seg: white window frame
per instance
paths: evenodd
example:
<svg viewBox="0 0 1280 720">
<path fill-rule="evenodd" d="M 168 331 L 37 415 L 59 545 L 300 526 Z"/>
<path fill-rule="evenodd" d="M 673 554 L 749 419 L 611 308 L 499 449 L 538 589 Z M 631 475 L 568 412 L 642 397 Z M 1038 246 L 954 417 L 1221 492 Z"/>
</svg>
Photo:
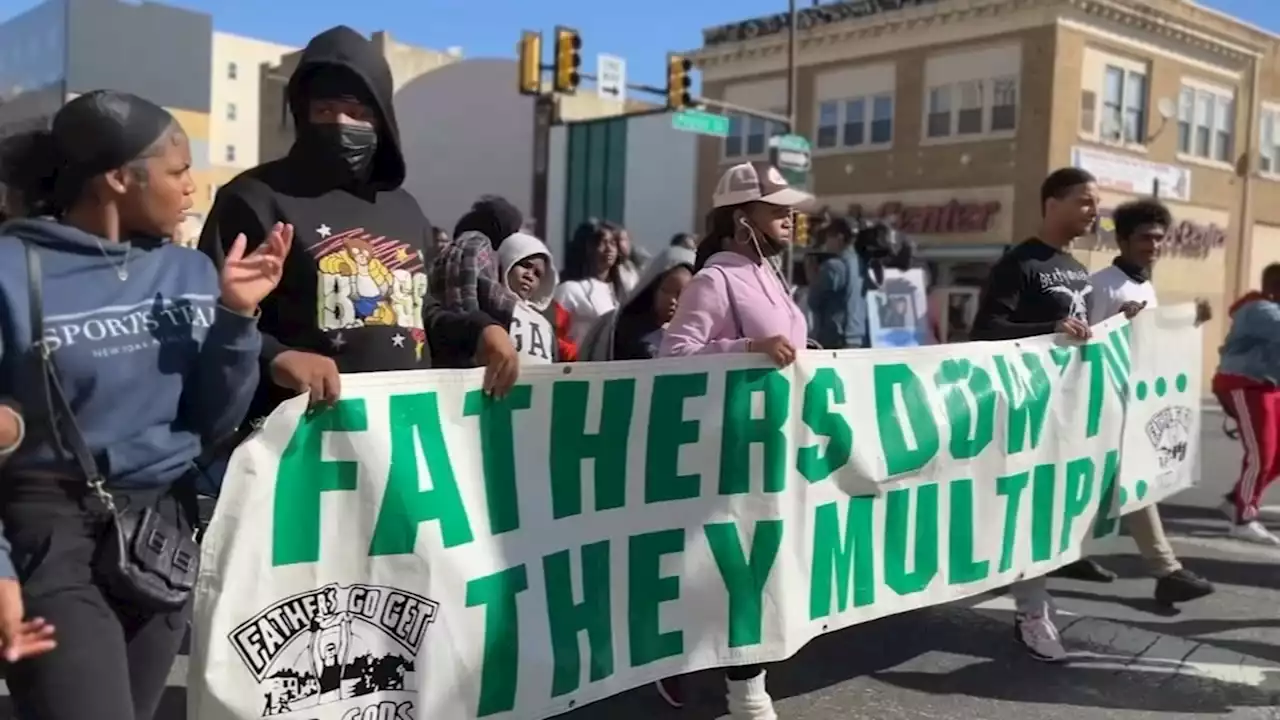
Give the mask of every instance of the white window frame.
<svg viewBox="0 0 1280 720">
<path fill-rule="evenodd" d="M 787 133 L 784 124 L 753 116 L 747 116 L 740 113 L 726 113 L 730 120 L 730 135 L 723 138 L 720 144 L 721 158 L 724 163 L 737 163 L 768 159 L 769 154 L 769 141 L 771 137 Z M 748 152 L 748 144 L 752 135 L 752 127 L 761 127 L 759 123 L 763 123 L 764 138 L 762 151 L 758 153 Z M 741 152 L 732 154 L 729 151 L 729 140 L 736 137 L 741 142 Z M 784 110 L 770 110 L 775 114 L 782 115 Z"/>
<path fill-rule="evenodd" d="M 1022 98 L 1020 74 L 1016 73 L 1008 73 L 989 77 L 978 77 L 928 86 L 924 89 L 922 106 L 921 145 L 927 145 L 1005 139 L 1016 136 L 1020 122 L 1020 107 Z M 993 129 L 993 113 L 995 106 L 995 88 L 998 83 L 1011 82 L 1015 103 L 1013 128 Z M 946 112 L 949 116 L 949 125 L 947 134 L 930 135 L 930 116 L 934 114 L 932 101 L 935 93 L 948 97 L 948 109 L 935 114 Z M 959 133 L 961 111 L 981 109 L 980 129 L 976 132 Z M 980 103 L 980 108 L 973 106 L 974 92 Z"/>
<path fill-rule="evenodd" d="M 1264 102 L 1261 109 L 1259 127 L 1258 167 L 1260 175 L 1275 180 L 1280 180 L 1280 105 Z"/>
<path fill-rule="evenodd" d="M 233 144 L 227 144 L 224 149 L 224 159 L 226 163 L 233 163 L 237 162 L 236 146 Z"/>
<path fill-rule="evenodd" d="M 1102 81 L 1096 96 L 1094 135 L 1098 142 L 1132 148 L 1145 148 L 1149 139 L 1148 125 L 1149 121 L 1150 77 L 1147 67 L 1137 69 L 1125 63 L 1108 61 L 1104 63 Z M 1119 96 L 1113 103 L 1108 92 L 1108 80 L 1112 73 L 1119 74 Z M 1133 82 L 1136 77 L 1141 79 L 1142 87 L 1135 102 Z M 1137 114 L 1136 127 L 1131 134 L 1127 120 L 1133 112 Z M 1114 120 L 1116 126 L 1113 132 L 1107 132 L 1109 120 Z"/>
<path fill-rule="evenodd" d="M 1237 142 L 1235 130 L 1236 108 L 1236 94 L 1233 89 L 1183 78 L 1178 94 L 1177 137 L 1177 157 L 1184 161 L 1223 167 L 1233 167 L 1237 154 Z"/>
<path fill-rule="evenodd" d="M 233 61 L 228 63 L 227 68 L 227 79 L 232 80 L 238 80 L 238 66 L 236 62 Z"/>
<path fill-rule="evenodd" d="M 234 122 L 238 120 L 238 109 L 236 103 L 230 101 L 226 106 L 226 120 Z"/>
<path fill-rule="evenodd" d="M 892 148 L 895 134 L 896 99 L 893 92 L 883 92 L 860 96 L 836 99 L 832 98 L 820 101 L 815 106 L 814 121 L 813 150 L 814 154 L 834 154 L 865 151 L 878 151 Z M 887 100 L 889 104 L 889 139 L 875 143 L 872 138 L 872 129 L 875 119 L 875 104 Z M 853 105 L 862 102 L 862 135 L 858 142 L 850 143 L 845 127 L 850 124 L 849 113 Z M 819 145 L 819 139 L 824 128 L 822 121 L 823 109 L 835 105 L 835 137 L 832 145 Z"/>
</svg>

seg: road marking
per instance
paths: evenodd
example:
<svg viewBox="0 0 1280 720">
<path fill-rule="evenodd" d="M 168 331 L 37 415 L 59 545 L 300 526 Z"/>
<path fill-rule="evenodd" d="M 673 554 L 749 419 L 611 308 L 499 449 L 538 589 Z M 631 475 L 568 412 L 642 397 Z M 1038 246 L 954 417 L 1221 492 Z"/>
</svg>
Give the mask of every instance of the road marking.
<svg viewBox="0 0 1280 720">
<path fill-rule="evenodd" d="M 1272 561 L 1280 560 L 1280 548 L 1269 547 L 1235 539 L 1224 534 L 1216 536 L 1210 535 L 1193 535 L 1178 534 L 1168 536 L 1172 542 L 1189 544 L 1233 554 L 1244 555 Z"/>
<path fill-rule="evenodd" d="M 1072 653 L 1070 661 L 1064 667 L 1108 668 L 1179 675 L 1185 674 L 1253 687 L 1269 687 L 1280 690 L 1280 664 L 1211 645 L 1175 636 L 1156 633 L 1117 622 L 1083 616 L 1059 609 L 1057 613 L 1060 632 L 1065 643 L 1105 648 L 1118 654 L 1110 655 L 1093 652 Z M 1016 606 L 1010 596 L 980 596 L 975 600 L 958 603 L 984 615 L 1006 621 Z"/>
</svg>

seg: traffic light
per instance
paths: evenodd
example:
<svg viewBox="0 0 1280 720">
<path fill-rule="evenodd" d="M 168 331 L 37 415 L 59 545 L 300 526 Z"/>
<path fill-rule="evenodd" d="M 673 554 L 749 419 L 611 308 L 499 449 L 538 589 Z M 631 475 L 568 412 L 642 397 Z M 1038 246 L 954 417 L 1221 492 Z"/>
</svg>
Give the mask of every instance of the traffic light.
<svg viewBox="0 0 1280 720">
<path fill-rule="evenodd" d="M 541 91 L 542 54 L 541 33 L 530 31 L 523 31 L 519 47 L 519 92 L 523 95 L 538 95 Z"/>
<path fill-rule="evenodd" d="M 794 247 L 807 247 L 810 241 L 809 215 L 805 213 L 796 213 L 793 223 L 793 229 L 792 238 Z"/>
<path fill-rule="evenodd" d="M 582 45 L 580 37 L 577 31 L 561 26 L 556 28 L 554 76 L 554 90 L 558 93 L 571 94 L 575 92 L 580 82 L 579 68 L 581 63 L 580 50 Z"/>
<path fill-rule="evenodd" d="M 691 91 L 692 81 L 690 74 L 692 67 L 692 62 L 686 57 L 675 54 L 668 54 L 667 107 L 672 110 L 678 110 L 692 105 Z"/>
</svg>

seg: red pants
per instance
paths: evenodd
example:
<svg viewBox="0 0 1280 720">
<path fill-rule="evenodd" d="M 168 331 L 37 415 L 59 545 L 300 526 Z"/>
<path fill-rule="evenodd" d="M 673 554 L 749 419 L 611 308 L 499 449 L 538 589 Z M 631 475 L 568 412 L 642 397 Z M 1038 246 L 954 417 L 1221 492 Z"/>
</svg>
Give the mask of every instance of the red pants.
<svg viewBox="0 0 1280 720">
<path fill-rule="evenodd" d="M 1213 389 L 1225 412 L 1237 422 L 1243 450 L 1243 458 L 1241 474 L 1233 489 L 1231 496 L 1236 508 L 1237 522 L 1249 522 L 1257 519 L 1262 498 L 1267 488 L 1280 474 L 1280 387 L 1256 383 L 1232 376 L 1219 375 L 1214 378 Z"/>
</svg>

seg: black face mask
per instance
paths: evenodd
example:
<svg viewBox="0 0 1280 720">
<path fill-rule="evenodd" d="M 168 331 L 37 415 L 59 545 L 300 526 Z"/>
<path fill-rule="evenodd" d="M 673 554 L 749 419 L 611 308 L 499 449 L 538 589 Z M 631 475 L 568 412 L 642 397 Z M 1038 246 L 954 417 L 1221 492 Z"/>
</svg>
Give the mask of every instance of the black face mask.
<svg viewBox="0 0 1280 720">
<path fill-rule="evenodd" d="M 314 154 L 314 159 L 321 161 L 348 180 L 363 181 L 367 179 L 378 147 L 378 135 L 376 129 L 344 124 L 307 124 L 305 133 L 300 138 L 304 143 L 309 154 Z"/>
</svg>

